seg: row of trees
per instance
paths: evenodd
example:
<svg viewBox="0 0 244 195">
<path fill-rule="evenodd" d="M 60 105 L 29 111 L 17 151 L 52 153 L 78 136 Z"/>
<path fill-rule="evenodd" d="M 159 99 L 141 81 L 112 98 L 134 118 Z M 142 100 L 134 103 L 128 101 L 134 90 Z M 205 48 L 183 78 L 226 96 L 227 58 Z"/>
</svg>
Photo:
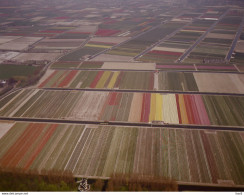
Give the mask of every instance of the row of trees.
<svg viewBox="0 0 244 195">
<path fill-rule="evenodd" d="M 8 170 L 0 168 L 0 191 L 77 191 L 77 185 L 73 176 L 70 172 L 48 171 L 44 171 L 46 170 L 41 171 L 41 174 L 36 171 L 29 171 L 27 172 L 20 169 L 8 169 Z"/>
<path fill-rule="evenodd" d="M 178 191 L 178 184 L 173 180 L 167 178 L 152 176 L 139 175 L 135 174 L 130 175 L 122 174 L 115 174 L 111 176 L 111 177 L 108 181 L 100 180 L 96 180 L 96 182 L 90 186 L 92 186 L 92 191 Z"/>
</svg>

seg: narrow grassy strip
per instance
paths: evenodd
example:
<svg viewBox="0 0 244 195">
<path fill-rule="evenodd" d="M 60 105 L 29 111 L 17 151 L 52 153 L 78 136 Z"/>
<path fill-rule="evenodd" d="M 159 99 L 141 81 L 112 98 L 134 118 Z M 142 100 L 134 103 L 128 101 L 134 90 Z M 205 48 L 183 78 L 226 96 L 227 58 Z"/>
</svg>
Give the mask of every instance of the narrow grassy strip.
<svg viewBox="0 0 244 195">
<path fill-rule="evenodd" d="M 44 167 L 43 166 L 45 163 L 50 157 L 53 151 L 58 143 L 65 134 L 67 132 L 64 129 L 65 126 L 66 128 L 66 125 L 59 125 L 56 129 L 56 130 L 53 135 L 48 141 L 42 150 L 36 158 L 30 167 L 30 169 L 37 170 L 41 171 Z"/>
</svg>

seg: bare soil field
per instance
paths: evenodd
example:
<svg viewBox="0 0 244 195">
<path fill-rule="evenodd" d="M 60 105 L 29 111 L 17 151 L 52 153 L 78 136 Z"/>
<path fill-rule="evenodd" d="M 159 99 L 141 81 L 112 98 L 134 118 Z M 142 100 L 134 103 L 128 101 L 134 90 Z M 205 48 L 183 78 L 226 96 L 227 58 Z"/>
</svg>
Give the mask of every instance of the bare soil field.
<svg viewBox="0 0 244 195">
<path fill-rule="evenodd" d="M 226 34 L 212 33 L 208 33 L 206 37 L 207 38 L 211 38 L 226 39 L 234 39 L 235 38 L 235 34 Z"/>
<path fill-rule="evenodd" d="M 35 17 L 31 19 L 31 21 L 36 22 L 42 19 L 46 18 L 47 17 L 43 17 L 39 16 L 40 17 Z"/>
<path fill-rule="evenodd" d="M 53 23 L 50 23 L 50 25 L 54 25 L 59 26 L 57 25 L 64 26 L 78 26 L 76 27 L 81 26 L 91 26 L 98 25 L 102 22 L 91 21 L 83 20 L 74 20 L 70 22 L 64 21 L 54 21 L 48 20 Z"/>
<path fill-rule="evenodd" d="M 200 92 L 206 92 L 233 93 L 244 93 L 244 75 L 238 74 L 225 74 L 224 76 L 224 73 L 194 73 L 194 77 L 195 79 Z"/>
<path fill-rule="evenodd" d="M 104 62 L 103 67 L 102 65 L 101 69 L 122 69 L 127 70 L 125 69 L 132 70 L 155 70 L 156 64 L 154 63 L 140 63 L 124 62 Z"/>
<path fill-rule="evenodd" d="M 77 42 L 81 43 L 85 40 L 83 39 L 54 39 L 46 38 L 41 41 L 39 42 L 42 43 L 47 43 L 52 42 L 50 43 L 55 43 L 58 42 L 56 43 L 63 42 L 70 42 L 74 43 L 72 42 L 76 43 Z"/>
<path fill-rule="evenodd" d="M 6 60 L 9 60 L 20 54 L 19 52 L 3 52 L 5 53 L 1 53 L 0 56 L 0 63 L 1 63 Z"/>
<path fill-rule="evenodd" d="M 48 39 L 48 38 L 41 41 L 35 45 L 35 49 L 67 49 L 74 49 L 80 46 L 84 40 L 85 39 Z"/>
<path fill-rule="evenodd" d="M 22 38 L 15 39 L 14 42 L 17 43 L 27 43 L 32 44 L 42 39 L 42 37 L 20 37 Z"/>
<path fill-rule="evenodd" d="M 53 61 L 54 60 L 60 55 L 62 54 L 59 53 L 22 53 L 16 57 L 12 58 L 15 60 L 19 62 L 24 62 L 30 60 L 42 61 L 43 60 Z"/>
<path fill-rule="evenodd" d="M 20 37 L 22 38 L 12 40 L 12 41 L 5 43 L 0 45 L 0 49 L 3 50 L 7 50 L 20 51 L 28 48 L 28 46 L 33 44 L 41 39 L 40 37 Z"/>
<path fill-rule="evenodd" d="M 0 39 L 0 44 L 6 43 L 13 40 L 20 38 L 20 36 L 1 36 Z"/>
<path fill-rule="evenodd" d="M 135 93 L 133 94 L 132 105 L 130 109 L 130 112 L 128 121 L 131 122 L 140 122 L 141 118 L 142 107 L 143 95 L 142 93 Z"/>
<path fill-rule="evenodd" d="M 102 54 L 92 59 L 92 61 L 109 61 L 107 62 L 114 61 L 120 62 L 124 61 L 128 61 L 127 62 L 131 60 L 132 58 L 133 57 L 126 56 L 112 55 L 106 54 Z"/>
<path fill-rule="evenodd" d="M 185 49 L 177 48 L 163 47 L 155 47 L 151 50 L 165 51 L 174 52 L 183 52 L 181 53 L 185 52 Z"/>
<path fill-rule="evenodd" d="M 244 53 L 244 40 L 239 40 L 237 43 L 236 47 L 235 48 L 235 52 Z"/>
</svg>

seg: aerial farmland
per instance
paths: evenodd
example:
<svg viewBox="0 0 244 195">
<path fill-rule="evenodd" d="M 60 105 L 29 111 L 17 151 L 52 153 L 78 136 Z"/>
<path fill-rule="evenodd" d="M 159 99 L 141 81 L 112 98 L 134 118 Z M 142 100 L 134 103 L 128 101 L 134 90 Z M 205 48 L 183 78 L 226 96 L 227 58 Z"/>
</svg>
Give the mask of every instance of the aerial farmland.
<svg viewBox="0 0 244 195">
<path fill-rule="evenodd" d="M 77 0 L 57 0 L 53 1 L 41 0 L 0 2 L 0 149 L 0 172 L 10 172 L 33 173 L 42 176 L 49 172 L 72 175 L 73 179 L 85 179 L 89 188 L 83 187 L 83 191 L 94 191 L 97 181 L 109 182 L 113 175 L 120 174 L 130 177 L 136 176 L 151 178 L 162 178 L 176 183 L 178 191 L 190 190 L 244 191 L 244 24 L 244 4 L 240 1 L 200 1 L 180 0 L 169 1 L 165 0 L 124 0 L 85 0 L 81 2 Z M 0 191 L 6 191 L 5 184 L 0 182 Z M 106 184 L 97 191 L 105 190 Z"/>
</svg>

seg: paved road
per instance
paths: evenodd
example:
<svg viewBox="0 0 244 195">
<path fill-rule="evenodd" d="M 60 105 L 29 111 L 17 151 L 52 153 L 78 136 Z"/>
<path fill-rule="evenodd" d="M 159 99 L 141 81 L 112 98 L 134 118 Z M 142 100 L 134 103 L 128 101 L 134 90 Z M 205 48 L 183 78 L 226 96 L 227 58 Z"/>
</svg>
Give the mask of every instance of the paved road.
<svg viewBox="0 0 244 195">
<path fill-rule="evenodd" d="M 228 53 L 229 54 L 227 54 L 225 59 L 229 62 L 231 58 L 233 52 L 236 46 L 237 42 L 239 39 L 243 29 L 244 25 L 244 16 L 237 32 L 234 41 L 233 39 L 232 45 Z"/>
<path fill-rule="evenodd" d="M 225 13 L 221 15 L 221 16 L 216 22 L 212 24 L 208 30 L 200 37 L 199 38 L 184 54 L 178 59 L 178 62 L 180 62 L 184 60 L 191 52 L 206 36 L 209 32 L 213 30 L 213 29 L 219 22 L 223 17 L 225 17 L 229 10 L 229 8 Z"/>
<path fill-rule="evenodd" d="M 33 122 L 53 123 L 57 123 L 74 124 L 89 124 L 100 125 L 117 126 L 121 126 L 128 127 L 132 126 L 141 127 L 157 127 L 172 128 L 189 129 L 193 129 L 212 130 L 231 131 L 244 131 L 244 127 L 220 126 L 212 126 L 196 125 L 192 125 L 172 124 L 161 124 L 141 123 L 136 123 L 124 122 L 104 121 L 86 121 L 76 120 L 56 119 L 47 119 L 27 118 L 7 117 L 0 117 L 0 120 L 11 121 Z"/>
<path fill-rule="evenodd" d="M 244 97 L 244 94 L 234 93 L 222 93 L 208 92 L 190 91 L 181 91 L 163 90 L 165 91 L 159 90 L 138 90 L 132 89 L 134 90 L 126 89 L 103 89 L 85 88 L 76 89 L 62 88 L 41 88 L 44 90 L 50 90 L 67 91 L 88 91 L 113 92 L 122 92 L 133 93 L 137 92 L 144 93 L 155 93 L 172 94 L 187 94 L 192 95 L 190 94 L 206 95 L 223 96 L 239 96 Z"/>
</svg>

